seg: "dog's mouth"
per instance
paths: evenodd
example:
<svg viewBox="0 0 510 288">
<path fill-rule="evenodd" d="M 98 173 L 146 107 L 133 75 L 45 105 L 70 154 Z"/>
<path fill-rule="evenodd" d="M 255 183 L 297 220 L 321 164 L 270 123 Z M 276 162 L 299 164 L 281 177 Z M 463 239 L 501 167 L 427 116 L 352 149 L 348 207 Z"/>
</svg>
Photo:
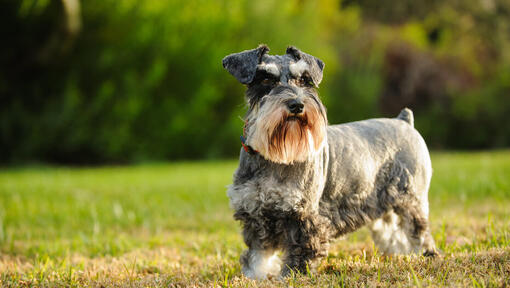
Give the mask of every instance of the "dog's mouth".
<svg viewBox="0 0 510 288">
<path fill-rule="evenodd" d="M 289 122 L 296 121 L 298 121 L 300 125 L 305 126 L 309 123 L 308 122 L 306 115 L 305 117 L 305 114 L 292 114 L 286 117 L 288 118 L 284 119 Z"/>
</svg>

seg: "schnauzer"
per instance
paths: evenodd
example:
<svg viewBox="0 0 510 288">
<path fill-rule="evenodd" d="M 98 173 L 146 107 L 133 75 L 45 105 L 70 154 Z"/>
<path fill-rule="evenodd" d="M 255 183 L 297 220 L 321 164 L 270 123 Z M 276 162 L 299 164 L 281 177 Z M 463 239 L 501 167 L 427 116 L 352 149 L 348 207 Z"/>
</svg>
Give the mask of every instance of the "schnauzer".
<svg viewBox="0 0 510 288">
<path fill-rule="evenodd" d="M 426 256 L 436 255 L 436 248 L 428 226 L 428 192 L 432 171 L 430 156 L 424 140 L 413 126 L 413 113 L 405 107 L 395 119 L 372 119 L 344 124 L 328 126 L 326 111 L 318 96 L 316 89 L 322 80 L 324 64 L 321 60 L 294 47 L 287 48 L 285 55 L 268 55 L 269 48 L 261 44 L 258 48 L 229 55 L 223 59 L 223 66 L 239 81 L 247 86 L 246 97 L 249 107 L 245 120 L 239 166 L 234 175 L 233 183 L 228 189 L 230 204 L 235 211 L 234 218 L 242 222 L 244 240 L 248 248 L 241 256 L 242 271 L 248 277 L 256 279 L 287 275 L 292 271 L 303 273 L 312 267 L 316 259 L 326 255 L 330 240 L 355 230 L 367 224 L 380 251 L 386 254 L 402 254 L 423 252 Z M 283 267 L 279 255 L 282 251 Z"/>
</svg>

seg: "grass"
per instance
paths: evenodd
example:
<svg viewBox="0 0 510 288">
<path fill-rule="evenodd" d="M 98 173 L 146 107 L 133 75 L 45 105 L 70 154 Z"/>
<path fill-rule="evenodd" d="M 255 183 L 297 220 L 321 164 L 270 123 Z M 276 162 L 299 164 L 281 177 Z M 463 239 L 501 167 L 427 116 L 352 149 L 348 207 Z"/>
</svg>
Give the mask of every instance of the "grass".
<svg viewBox="0 0 510 288">
<path fill-rule="evenodd" d="M 0 171 L 0 286 L 60 286 L 153 287 L 184 286 L 262 287 L 287 286 L 302 287 L 403 286 L 469 286 L 478 287 L 510 285 L 510 151 L 476 153 L 433 153 L 434 174 L 430 192 L 431 222 L 434 237 L 443 254 L 443 258 L 429 259 L 419 256 L 382 257 L 374 247 L 367 231 L 363 229 L 334 244 L 327 258 L 322 261 L 317 272 L 289 277 L 284 282 L 272 281 L 255 282 L 241 276 L 238 258 L 243 248 L 239 224 L 233 221 L 225 191 L 236 165 L 236 161 L 161 164 L 124 167 L 82 168 L 38 167 L 6 169 Z"/>
</svg>

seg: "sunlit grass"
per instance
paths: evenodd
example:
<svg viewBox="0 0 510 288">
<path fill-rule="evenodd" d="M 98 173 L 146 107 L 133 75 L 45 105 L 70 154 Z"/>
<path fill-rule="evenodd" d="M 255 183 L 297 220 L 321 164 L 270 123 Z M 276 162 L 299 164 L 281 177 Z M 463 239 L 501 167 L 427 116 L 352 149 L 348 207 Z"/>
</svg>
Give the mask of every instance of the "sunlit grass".
<svg viewBox="0 0 510 288">
<path fill-rule="evenodd" d="M 428 286 L 463 285 L 472 286 L 509 285 L 510 251 L 510 151 L 479 153 L 433 153 L 434 174 L 430 194 L 431 218 L 432 231 L 438 245 L 443 252 L 443 258 L 431 259 L 420 257 L 381 257 L 371 241 L 367 231 L 363 229 L 334 244 L 328 257 L 322 261 L 318 271 L 305 276 L 297 275 L 282 282 L 267 281 L 258 283 L 242 278 L 237 258 L 244 248 L 238 223 L 233 222 L 225 191 L 236 165 L 236 161 L 157 164 L 122 167 L 90 168 L 69 168 L 39 167 L 0 170 L 0 286 L 32 285 L 63 286 L 103 285 L 108 286 L 214 286 L 328 286 L 332 287 L 371 286 Z"/>
</svg>

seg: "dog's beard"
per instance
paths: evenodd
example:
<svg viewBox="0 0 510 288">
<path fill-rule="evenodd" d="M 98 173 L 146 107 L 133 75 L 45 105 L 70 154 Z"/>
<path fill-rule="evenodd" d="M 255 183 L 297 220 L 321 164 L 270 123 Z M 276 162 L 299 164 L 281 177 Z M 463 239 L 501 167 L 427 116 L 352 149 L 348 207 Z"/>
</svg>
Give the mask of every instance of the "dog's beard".
<svg viewBox="0 0 510 288">
<path fill-rule="evenodd" d="M 256 111 L 251 111 L 257 114 L 255 121 L 251 127 L 247 140 L 249 145 L 256 150 L 265 158 L 276 163 L 288 164 L 305 161 L 316 155 L 324 145 L 326 124 L 325 115 L 321 112 L 321 108 L 311 100 L 304 102 L 304 113 L 298 116 L 290 114 L 285 106 L 280 103 L 267 103 Z"/>
</svg>

